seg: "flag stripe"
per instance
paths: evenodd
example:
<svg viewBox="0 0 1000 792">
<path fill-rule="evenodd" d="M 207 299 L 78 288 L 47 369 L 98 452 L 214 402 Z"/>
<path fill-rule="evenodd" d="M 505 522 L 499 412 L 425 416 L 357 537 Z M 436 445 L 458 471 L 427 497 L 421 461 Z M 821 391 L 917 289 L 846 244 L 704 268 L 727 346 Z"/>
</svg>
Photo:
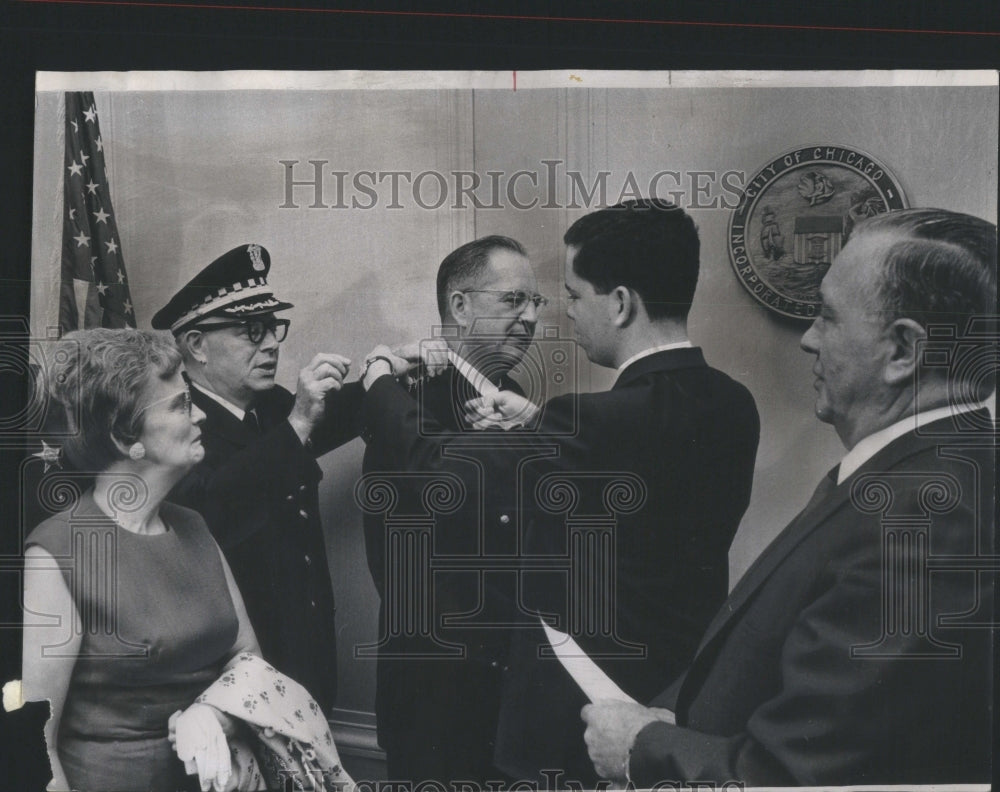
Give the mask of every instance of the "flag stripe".
<svg viewBox="0 0 1000 792">
<path fill-rule="evenodd" d="M 70 92 L 65 94 L 64 205 L 62 259 L 62 285 L 60 301 L 60 331 L 96 326 L 115 328 L 137 326 L 107 179 L 101 134 L 92 92 Z"/>
</svg>

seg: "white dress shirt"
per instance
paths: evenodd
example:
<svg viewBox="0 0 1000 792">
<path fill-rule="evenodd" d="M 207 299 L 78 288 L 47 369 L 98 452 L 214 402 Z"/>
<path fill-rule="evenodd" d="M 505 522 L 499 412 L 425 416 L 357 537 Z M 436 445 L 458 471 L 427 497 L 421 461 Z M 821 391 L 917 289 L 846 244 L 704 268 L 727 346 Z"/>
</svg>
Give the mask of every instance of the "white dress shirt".
<svg viewBox="0 0 1000 792">
<path fill-rule="evenodd" d="M 212 399 L 222 406 L 243 422 L 246 412 L 223 397 L 210 390 L 206 387 L 191 382 L 190 386 Z"/>
<path fill-rule="evenodd" d="M 844 457 L 839 466 L 837 484 L 841 483 L 877 453 L 896 439 L 926 424 L 951 416 L 957 416 L 964 413 L 983 408 L 982 405 L 965 403 L 960 405 L 948 405 L 909 416 L 860 440 Z"/>
<path fill-rule="evenodd" d="M 637 361 L 650 355 L 664 351 L 683 348 L 693 348 L 693 343 L 686 339 L 682 341 L 653 346 L 633 355 L 620 365 L 616 370 L 615 383 L 624 370 Z"/>
</svg>

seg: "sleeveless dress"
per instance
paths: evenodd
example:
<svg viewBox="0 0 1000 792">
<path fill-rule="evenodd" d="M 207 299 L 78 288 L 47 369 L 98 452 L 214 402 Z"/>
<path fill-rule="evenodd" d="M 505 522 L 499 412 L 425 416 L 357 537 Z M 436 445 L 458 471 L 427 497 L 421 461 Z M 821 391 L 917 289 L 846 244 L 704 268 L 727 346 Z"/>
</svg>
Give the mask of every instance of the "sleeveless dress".
<svg viewBox="0 0 1000 792">
<path fill-rule="evenodd" d="M 29 536 L 25 546 L 38 545 L 56 558 L 82 621 L 82 643 L 74 666 L 58 734 L 58 752 L 71 787 L 82 792 L 174 792 L 197 787 L 197 777 L 187 777 L 167 739 L 170 714 L 187 706 L 218 677 L 233 651 L 239 624 L 225 578 L 219 551 L 202 518 L 194 511 L 164 502 L 159 513 L 169 530 L 159 535 L 138 535 L 119 527 L 98 509 L 91 489 L 71 508 L 44 521 Z"/>
</svg>

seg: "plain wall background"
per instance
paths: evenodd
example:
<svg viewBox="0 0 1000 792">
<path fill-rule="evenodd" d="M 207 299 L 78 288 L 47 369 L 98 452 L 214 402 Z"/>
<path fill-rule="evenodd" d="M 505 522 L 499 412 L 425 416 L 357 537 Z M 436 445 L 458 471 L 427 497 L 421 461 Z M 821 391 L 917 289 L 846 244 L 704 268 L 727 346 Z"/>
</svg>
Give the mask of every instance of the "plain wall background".
<svg viewBox="0 0 1000 792">
<path fill-rule="evenodd" d="M 297 372 L 317 350 L 343 352 L 359 363 L 374 344 L 423 338 L 437 322 L 433 280 L 440 260 L 454 247 L 477 236 L 501 232 L 524 242 L 537 269 L 541 291 L 554 300 L 541 320 L 569 336 L 562 285 L 563 231 L 585 209 L 420 209 L 407 194 L 403 210 L 387 208 L 385 200 L 371 210 L 311 209 L 312 188 L 295 188 L 296 209 L 280 209 L 285 197 L 284 160 L 297 160 L 296 179 L 311 177 L 310 159 L 328 160 L 325 171 L 502 171 L 508 176 L 521 168 L 544 175 L 543 159 L 558 160 L 590 184 L 599 171 L 608 170 L 611 201 L 630 170 L 643 186 L 657 170 L 754 172 L 780 154 L 800 146 L 830 144 L 859 149 L 881 161 L 898 179 L 911 206 L 938 206 L 997 220 L 997 88 L 826 88 L 600 89 L 283 92 L 274 91 L 101 93 L 96 96 L 122 250 L 140 327 L 148 327 L 152 314 L 203 265 L 238 244 L 256 241 L 269 249 L 273 264 L 270 281 L 277 295 L 294 303 L 291 332 L 283 346 L 278 381 L 293 390 Z M 710 362 L 751 388 L 763 420 L 753 498 L 730 553 L 733 582 L 807 499 L 818 478 L 843 455 L 836 434 L 813 418 L 812 359 L 797 347 L 806 325 L 776 317 L 755 301 L 739 283 L 728 259 L 726 209 L 692 209 L 702 240 L 702 271 L 689 331 Z M 351 496 L 364 448 L 358 439 L 324 458 L 321 491 L 338 613 L 341 709 L 370 712 L 373 704 L 374 662 L 353 660 L 353 645 L 376 640 L 377 602 L 364 559 L 361 516 Z M 61 232 L 61 93 L 40 93 L 37 101 L 32 321 L 34 334 L 43 335 L 51 320 Z M 581 390 L 606 388 L 612 373 L 581 363 L 576 380 Z M 523 179 L 517 192 L 523 201 L 540 194 Z M 325 202 L 333 203 L 333 180 L 325 181 Z"/>
</svg>

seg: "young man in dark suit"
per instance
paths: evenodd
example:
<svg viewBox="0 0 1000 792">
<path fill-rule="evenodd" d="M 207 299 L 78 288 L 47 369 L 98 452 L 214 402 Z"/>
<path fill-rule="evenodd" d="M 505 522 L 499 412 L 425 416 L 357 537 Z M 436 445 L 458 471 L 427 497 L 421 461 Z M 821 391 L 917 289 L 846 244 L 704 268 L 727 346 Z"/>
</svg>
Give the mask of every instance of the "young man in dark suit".
<svg viewBox="0 0 1000 792">
<path fill-rule="evenodd" d="M 170 499 L 200 511 L 226 555 L 241 591 L 265 659 L 304 686 L 328 713 L 336 696 L 336 644 L 334 599 L 319 513 L 318 484 L 322 474 L 315 458 L 357 436 L 356 418 L 362 393 L 359 385 L 342 386 L 350 361 L 337 354 L 318 353 L 300 373 L 295 395 L 274 383 L 280 346 L 290 322 L 274 315 L 293 306 L 275 298 L 266 280 L 271 260 L 267 250 L 257 244 L 239 246 L 213 261 L 184 286 L 152 320 L 153 328 L 172 330 L 183 355 L 193 402 L 207 414 L 201 433 L 206 457 L 175 487 Z"/>
<path fill-rule="evenodd" d="M 566 290 L 578 342 L 592 362 L 619 370 L 610 392 L 558 396 L 538 408 L 510 391 L 489 392 L 475 402 L 474 422 L 482 426 L 528 423 L 530 431 L 486 432 L 495 440 L 490 469 L 515 471 L 521 503 L 515 517 L 521 571 L 516 616 L 527 622 L 512 630 L 496 738 L 495 763 L 506 779 L 563 783 L 569 778 L 585 784 L 596 779 L 587 756 L 578 711 L 586 699 L 556 659 L 542 655 L 549 647 L 536 614 L 569 633 L 629 695 L 643 699 L 671 681 L 688 662 L 710 617 L 728 591 L 728 548 L 749 499 L 759 428 L 756 408 L 748 390 L 706 363 L 701 351 L 687 339 L 686 323 L 699 271 L 699 240 L 693 221 L 681 209 L 652 200 L 632 202 L 583 217 L 567 231 Z M 390 363 L 378 360 L 366 371 L 364 417 L 373 442 L 404 471 L 437 470 L 463 475 L 449 458 L 461 452 L 429 431 L 420 432 L 414 401 L 388 377 Z"/>
<path fill-rule="evenodd" d="M 815 356 L 816 415 L 834 427 L 849 452 L 817 489 L 810 502 L 749 568 L 709 627 L 687 673 L 647 707 L 602 701 L 583 710 L 589 751 L 599 774 L 644 788 L 660 783 L 737 782 L 751 786 L 795 786 L 986 783 L 991 775 L 992 628 L 995 572 L 995 422 L 981 404 L 995 386 L 996 227 L 978 218 L 941 210 L 917 209 L 883 214 L 857 227 L 822 282 L 820 314 L 802 338 L 802 349 Z"/>
</svg>

